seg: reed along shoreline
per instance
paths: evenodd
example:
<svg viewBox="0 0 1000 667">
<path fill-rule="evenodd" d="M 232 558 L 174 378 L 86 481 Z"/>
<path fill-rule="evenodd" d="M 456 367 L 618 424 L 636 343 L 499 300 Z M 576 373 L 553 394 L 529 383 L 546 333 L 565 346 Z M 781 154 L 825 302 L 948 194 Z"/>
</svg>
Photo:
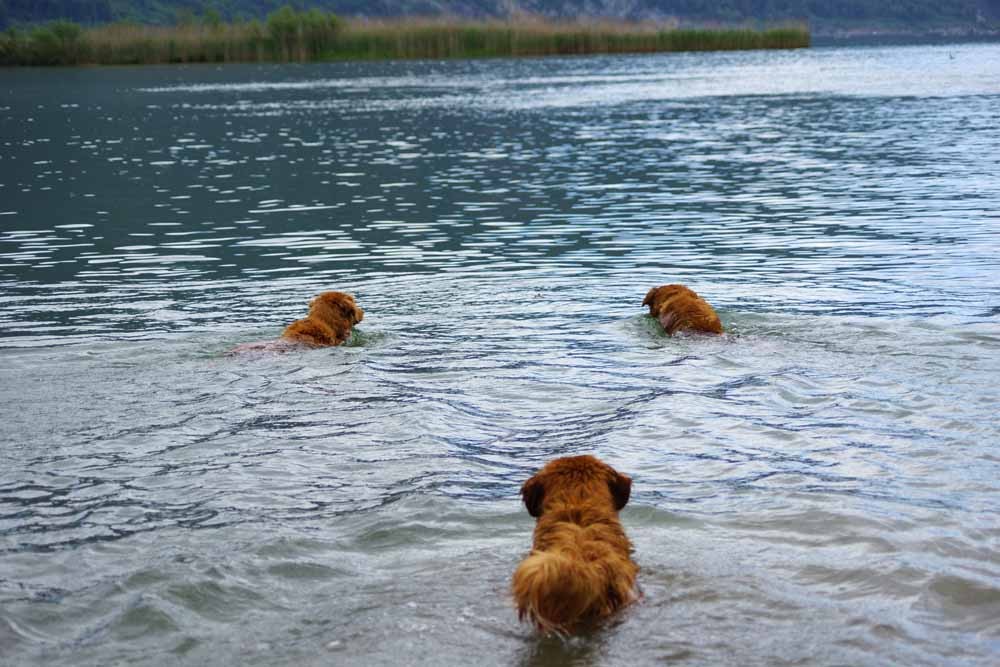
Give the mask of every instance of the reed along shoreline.
<svg viewBox="0 0 1000 667">
<path fill-rule="evenodd" d="M 86 28 L 64 20 L 23 31 L 9 30 L 0 34 L 0 65 L 19 66 L 46 65 L 122 65 L 188 63 L 307 62 L 348 60 L 431 59 L 699 51 L 802 48 L 810 46 L 810 32 L 803 24 L 758 30 L 746 28 L 684 29 L 646 23 L 599 21 L 556 22 L 532 18 L 507 21 L 466 21 L 450 19 L 399 19 L 373 22 L 351 21 L 318 10 L 300 11 L 285 7 L 269 15 L 266 21 L 158 26 L 120 23 Z"/>
</svg>

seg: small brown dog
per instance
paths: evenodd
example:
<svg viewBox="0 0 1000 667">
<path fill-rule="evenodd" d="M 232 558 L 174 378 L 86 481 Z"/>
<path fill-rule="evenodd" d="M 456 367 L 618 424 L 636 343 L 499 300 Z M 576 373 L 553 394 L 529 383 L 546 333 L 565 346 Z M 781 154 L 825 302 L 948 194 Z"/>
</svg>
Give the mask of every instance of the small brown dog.
<svg viewBox="0 0 1000 667">
<path fill-rule="evenodd" d="M 319 347 L 340 345 L 350 338 L 353 326 L 363 319 L 364 311 L 358 307 L 350 294 L 336 291 L 327 291 L 318 295 L 310 302 L 308 316 L 295 321 L 286 327 L 281 337 L 277 340 L 240 344 L 229 351 L 227 355 L 237 355 L 245 353 L 281 353 L 304 347 Z"/>
<path fill-rule="evenodd" d="M 712 307 L 694 291 L 679 283 L 650 288 L 642 304 L 648 305 L 651 316 L 657 318 L 666 332 L 671 336 L 678 331 L 692 331 L 719 334 L 723 333 L 721 321 Z"/>
<path fill-rule="evenodd" d="M 554 459 L 523 484 L 521 494 L 529 513 L 537 518 L 531 554 L 521 562 L 513 576 L 512 589 L 520 619 L 532 621 L 540 631 L 569 634 L 605 618 L 639 598 L 636 583 L 638 568 L 631 558 L 632 547 L 618 519 L 618 512 L 628 503 L 632 480 L 593 456 L 576 456 Z"/>
</svg>

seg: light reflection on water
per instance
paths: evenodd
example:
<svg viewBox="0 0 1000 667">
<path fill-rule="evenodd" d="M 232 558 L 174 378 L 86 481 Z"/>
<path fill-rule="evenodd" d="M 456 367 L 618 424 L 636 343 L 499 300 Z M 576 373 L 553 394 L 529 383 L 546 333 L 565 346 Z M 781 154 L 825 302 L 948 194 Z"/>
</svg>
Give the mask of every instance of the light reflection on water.
<svg viewBox="0 0 1000 667">
<path fill-rule="evenodd" d="M 258 67 L 6 71 L 0 74 L 0 328 L 0 560 L 0 657 L 20 663 L 224 662 L 586 664 L 650 663 L 991 664 L 1000 634 L 997 499 L 998 256 L 1000 48 L 988 45 L 642 57 Z M 515 500 L 520 481 L 552 456 L 593 451 L 635 477 L 633 500 L 622 516 L 637 549 L 646 599 L 611 628 L 571 643 L 537 639 L 514 621 L 506 581 L 530 541 L 531 520 Z M 220 355 L 234 344 L 276 336 L 316 291 L 352 290 L 368 314 L 348 346 L 296 355 L 232 359 Z M 638 305 L 649 285 L 686 281 L 715 303 L 730 333 L 720 338 L 664 338 Z"/>
</svg>

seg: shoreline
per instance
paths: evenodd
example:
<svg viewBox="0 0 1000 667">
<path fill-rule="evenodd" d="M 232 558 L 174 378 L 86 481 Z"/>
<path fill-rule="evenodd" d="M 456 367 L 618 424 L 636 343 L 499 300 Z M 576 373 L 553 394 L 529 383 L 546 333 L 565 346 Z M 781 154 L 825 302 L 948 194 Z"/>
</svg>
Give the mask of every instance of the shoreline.
<svg viewBox="0 0 1000 667">
<path fill-rule="evenodd" d="M 270 14 L 266 21 L 158 26 L 119 23 L 87 28 L 63 20 L 23 31 L 0 32 L 0 66 L 31 66 L 142 65 L 146 64 L 328 62 L 359 60 L 454 59 L 496 57 L 534 57 L 545 56 L 808 48 L 812 42 L 809 30 L 805 25 L 789 25 L 764 29 L 736 28 L 688 29 L 666 24 L 609 21 L 557 22 L 532 18 L 509 21 L 469 21 L 434 19 L 399 19 L 375 22 L 346 21 L 334 15 L 316 10 L 301 12 L 286 7 Z"/>
</svg>

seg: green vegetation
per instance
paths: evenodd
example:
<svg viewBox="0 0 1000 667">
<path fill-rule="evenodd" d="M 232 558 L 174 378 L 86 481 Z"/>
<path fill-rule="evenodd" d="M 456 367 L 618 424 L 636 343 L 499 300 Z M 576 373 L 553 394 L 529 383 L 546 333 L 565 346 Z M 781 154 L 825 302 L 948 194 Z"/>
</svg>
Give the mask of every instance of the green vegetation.
<svg viewBox="0 0 1000 667">
<path fill-rule="evenodd" d="M 468 22 L 437 20 L 400 20 L 381 22 L 346 22 L 334 15 L 317 10 L 299 11 L 287 6 L 272 12 L 264 23 L 256 21 L 223 23 L 216 13 L 199 23 L 187 22 L 174 26 L 147 26 L 124 22 L 86 28 L 65 20 L 51 23 L 24 32 L 12 29 L 0 34 L 0 65 L 136 64 L 210 62 L 306 61 L 348 59 L 444 58 L 673 51 L 796 48 L 809 46 L 808 29 L 794 26 L 760 31 L 747 29 L 693 30 L 666 29 L 652 24 L 593 22 L 556 23 L 531 18 L 514 21 Z"/>
<path fill-rule="evenodd" d="M 498 22 L 462 23 L 439 21 L 399 21 L 380 23 L 352 24 L 337 40 L 336 47 L 329 55 L 336 58 L 432 58 L 561 55 L 607 53 L 629 53 L 671 51 L 796 48 L 809 46 L 809 32 L 803 27 L 791 27 L 760 31 L 739 29 L 697 30 L 665 29 L 657 25 L 602 22 L 555 23 L 537 20 L 522 19 L 515 22 Z"/>
<path fill-rule="evenodd" d="M 509 18 L 512 12 L 523 12 L 555 19 L 574 19 L 587 16 L 675 19 L 685 27 L 753 22 L 807 21 L 816 33 L 851 26 L 857 29 L 887 29 L 929 30 L 943 28 L 978 30 L 996 28 L 1000 19 L 1000 4 L 995 0 L 630 0 L 626 2 L 618 0 L 469 0 L 293 0 L 296 8 L 314 7 L 346 17 L 359 16 L 378 18 L 430 15 L 484 19 Z M 214 12 L 224 21 L 262 19 L 286 0 L 0 0 L 0 30 L 12 25 L 21 26 L 62 19 L 89 25 L 125 20 L 146 24 L 166 25 L 182 22 L 184 18 Z"/>
</svg>

